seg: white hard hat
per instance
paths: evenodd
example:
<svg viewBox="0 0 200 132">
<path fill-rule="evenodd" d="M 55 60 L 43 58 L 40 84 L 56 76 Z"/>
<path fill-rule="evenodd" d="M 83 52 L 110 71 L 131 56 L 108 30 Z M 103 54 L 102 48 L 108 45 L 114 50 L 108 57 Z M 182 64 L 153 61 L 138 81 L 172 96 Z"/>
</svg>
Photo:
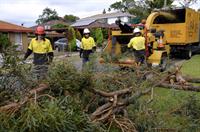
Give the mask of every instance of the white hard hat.
<svg viewBox="0 0 200 132">
<path fill-rule="evenodd" d="M 83 34 L 87 34 L 91 32 L 90 31 L 88 28 L 85 28 L 83 32 Z"/>
<path fill-rule="evenodd" d="M 134 33 L 139 33 L 140 31 L 140 29 L 139 28 L 135 28 L 133 32 Z"/>
</svg>

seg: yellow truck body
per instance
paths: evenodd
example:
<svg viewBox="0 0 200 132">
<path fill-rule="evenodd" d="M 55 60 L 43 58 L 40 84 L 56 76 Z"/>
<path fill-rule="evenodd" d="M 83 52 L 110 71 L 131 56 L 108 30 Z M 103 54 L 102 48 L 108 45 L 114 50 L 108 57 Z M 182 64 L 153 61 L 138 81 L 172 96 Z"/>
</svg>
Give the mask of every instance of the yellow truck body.
<svg viewBox="0 0 200 132">
<path fill-rule="evenodd" d="M 166 42 L 166 44 L 170 46 L 170 55 L 173 56 L 177 54 L 183 56 L 188 59 L 192 57 L 193 52 L 198 51 L 200 48 L 200 13 L 192 9 L 188 8 L 177 8 L 179 9 L 161 10 L 155 11 L 148 16 L 146 24 L 147 29 L 151 30 L 152 29 L 156 29 L 156 32 L 160 30 L 164 31 Z"/>
<path fill-rule="evenodd" d="M 153 28 L 157 30 L 163 30 L 165 31 L 166 39 L 167 43 L 171 45 L 185 45 L 193 43 L 199 42 L 199 12 L 196 12 L 196 11 L 189 8 L 186 8 L 182 9 L 178 9 L 166 11 L 157 11 L 152 13 L 147 19 L 147 23 L 146 25 L 148 29 L 152 29 Z"/>
</svg>

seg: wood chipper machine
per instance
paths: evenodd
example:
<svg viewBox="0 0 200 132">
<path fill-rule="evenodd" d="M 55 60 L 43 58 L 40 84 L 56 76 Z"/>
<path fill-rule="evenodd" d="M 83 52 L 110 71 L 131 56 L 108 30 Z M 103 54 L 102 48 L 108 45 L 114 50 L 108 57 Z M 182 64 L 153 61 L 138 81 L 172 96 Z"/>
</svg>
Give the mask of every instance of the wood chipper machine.
<svg viewBox="0 0 200 132">
<path fill-rule="evenodd" d="M 146 56 L 146 62 L 148 65 L 155 66 L 159 67 L 161 70 L 165 70 L 167 63 L 168 55 L 170 50 L 168 45 L 166 45 L 165 35 L 165 31 L 161 30 L 151 29 L 147 29 L 145 25 L 141 24 L 130 25 L 126 24 L 122 24 L 119 19 L 119 21 L 116 21 L 116 23 L 119 27 L 119 29 L 114 29 L 110 31 L 110 34 L 108 42 L 103 51 L 103 54 L 101 60 L 100 58 L 100 63 L 104 63 L 106 62 L 118 65 L 122 67 L 135 67 L 136 65 L 133 54 L 129 55 L 126 55 L 127 52 L 131 53 L 127 46 L 130 41 L 130 39 L 134 37 L 133 31 L 135 27 L 140 28 L 142 34 L 145 38 Z M 105 54 L 110 57 L 109 61 L 106 60 L 105 56 L 104 58 Z M 134 52 L 133 50 L 132 53 Z"/>
<path fill-rule="evenodd" d="M 195 51 L 200 51 L 200 13 L 192 9 L 188 8 L 176 8 L 172 9 L 165 9 L 155 10 L 149 15 L 146 23 L 146 27 L 149 29 L 156 29 L 157 31 L 162 30 L 164 31 L 166 43 L 170 46 L 170 55 L 172 56 L 177 55 L 182 56 L 187 59 L 190 59 L 193 53 L 197 52 Z"/>
</svg>

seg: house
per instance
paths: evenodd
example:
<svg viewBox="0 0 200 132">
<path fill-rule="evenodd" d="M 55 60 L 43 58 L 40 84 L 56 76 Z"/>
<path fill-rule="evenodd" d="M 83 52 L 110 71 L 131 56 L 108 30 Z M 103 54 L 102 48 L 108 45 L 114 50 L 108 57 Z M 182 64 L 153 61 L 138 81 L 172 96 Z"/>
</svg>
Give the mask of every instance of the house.
<svg viewBox="0 0 200 132">
<path fill-rule="evenodd" d="M 65 21 L 61 19 L 59 20 L 52 20 L 42 24 L 39 25 L 42 26 L 46 29 L 44 30 L 48 30 L 54 28 L 55 25 L 62 25 L 67 27 L 68 25 L 69 27 L 69 23 L 65 22 Z M 35 29 L 38 25 L 34 26 L 30 28 L 33 29 L 35 30 Z"/>
<path fill-rule="evenodd" d="M 27 48 L 29 43 L 28 34 L 33 32 L 33 30 L 32 29 L 21 26 L 20 26 L 13 24 L 3 21 L 0 20 L 0 33 L 6 34 L 8 37 L 11 43 L 12 44 L 17 45 L 19 50 L 21 50 L 25 51 Z"/>
<path fill-rule="evenodd" d="M 93 27 L 93 25 L 101 25 L 107 27 L 109 24 L 112 27 L 115 23 L 116 20 L 119 19 L 124 22 L 127 23 L 129 23 L 131 19 L 135 17 L 135 16 L 130 14 L 130 13 L 119 12 L 116 12 L 112 13 L 100 14 L 88 17 L 78 20 L 78 21 L 71 25 L 72 26 L 76 28 L 83 28 L 87 27 L 88 28 Z"/>
</svg>

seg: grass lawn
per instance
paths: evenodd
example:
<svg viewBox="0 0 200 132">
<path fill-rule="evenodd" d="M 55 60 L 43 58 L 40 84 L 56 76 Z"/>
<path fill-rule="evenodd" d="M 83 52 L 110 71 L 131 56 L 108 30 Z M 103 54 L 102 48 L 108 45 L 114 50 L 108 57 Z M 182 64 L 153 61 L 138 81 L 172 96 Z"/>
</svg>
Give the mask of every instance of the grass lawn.
<svg viewBox="0 0 200 132">
<path fill-rule="evenodd" d="M 184 63 L 182 69 L 183 74 L 190 75 L 196 77 L 200 77 L 200 55 L 196 55 L 192 57 L 193 58 L 189 60 Z"/>
<path fill-rule="evenodd" d="M 181 103 L 182 103 L 187 100 L 185 99 L 189 96 L 193 96 L 195 95 L 199 100 L 200 98 L 200 93 L 194 92 L 185 91 L 172 89 L 158 88 L 157 87 L 154 91 L 154 100 L 149 105 L 149 107 L 160 112 L 159 116 L 165 123 L 164 127 L 173 128 L 182 128 L 187 121 L 186 118 L 172 114 L 170 114 L 170 112 L 179 107 Z M 183 74 L 184 74 L 196 77 L 200 77 L 200 55 L 196 55 L 191 58 L 193 59 L 188 60 L 185 62 L 183 64 L 182 70 Z M 146 102 L 148 97 L 149 100 L 149 95 L 147 98 L 145 96 L 145 100 Z M 188 126 L 184 127 L 187 128 L 187 127 Z"/>
</svg>

